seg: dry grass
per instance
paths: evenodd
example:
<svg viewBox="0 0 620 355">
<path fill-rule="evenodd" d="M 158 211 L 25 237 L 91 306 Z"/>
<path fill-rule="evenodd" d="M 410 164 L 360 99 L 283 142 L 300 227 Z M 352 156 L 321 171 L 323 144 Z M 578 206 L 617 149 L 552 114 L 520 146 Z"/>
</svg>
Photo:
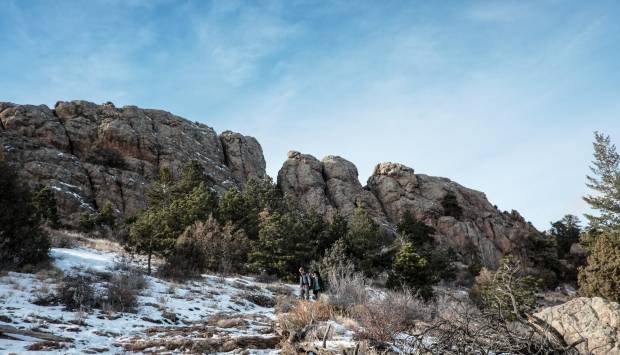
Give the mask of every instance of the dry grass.
<svg viewBox="0 0 620 355">
<path fill-rule="evenodd" d="M 278 317 L 278 321 L 282 330 L 292 335 L 297 334 L 303 330 L 307 329 L 318 322 L 329 320 L 332 316 L 332 311 L 330 306 L 324 302 L 319 301 L 315 302 L 301 300 L 294 304 L 288 313 L 281 313 Z"/>
</svg>

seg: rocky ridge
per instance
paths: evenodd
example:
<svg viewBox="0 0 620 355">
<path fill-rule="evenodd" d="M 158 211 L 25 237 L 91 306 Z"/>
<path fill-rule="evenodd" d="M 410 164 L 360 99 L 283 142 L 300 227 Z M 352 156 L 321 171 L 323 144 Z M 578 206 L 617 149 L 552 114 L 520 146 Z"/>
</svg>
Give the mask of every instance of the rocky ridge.
<svg viewBox="0 0 620 355">
<path fill-rule="evenodd" d="M 0 103 L 0 144 L 8 160 L 17 166 L 24 181 L 31 185 L 47 185 L 53 189 L 57 198 L 62 221 L 70 225 L 76 225 L 81 213 L 97 209 L 109 200 L 113 204 L 118 214 L 130 216 L 145 207 L 144 192 L 149 183 L 157 174 L 160 168 L 167 167 L 173 174 L 177 174 L 184 163 L 191 159 L 201 163 L 213 188 L 221 192 L 231 187 L 241 187 L 250 177 L 265 177 L 265 162 L 260 144 L 254 138 L 227 131 L 218 136 L 212 128 L 200 123 L 194 123 L 164 111 L 138 108 L 134 106 L 116 107 L 110 103 L 99 105 L 85 101 L 57 102 L 53 110 L 46 106 L 20 105 L 9 103 Z"/>
<path fill-rule="evenodd" d="M 54 107 L 0 103 L 0 145 L 9 161 L 16 165 L 24 181 L 33 186 L 41 184 L 52 187 L 57 198 L 62 222 L 75 227 L 82 213 L 96 210 L 110 200 L 119 215 L 130 216 L 145 207 L 144 191 L 162 167 L 167 167 L 175 175 L 187 160 L 197 160 L 205 169 L 210 185 L 220 193 L 232 187 L 241 188 L 251 177 L 264 178 L 266 164 L 259 142 L 252 137 L 229 131 L 218 134 L 209 125 L 194 123 L 165 111 L 139 108 L 134 106 L 116 107 L 111 103 L 99 105 L 85 101 L 57 102 Z M 436 229 L 439 241 L 460 253 L 462 261 L 471 262 L 477 257 L 485 266 L 496 267 L 501 257 L 508 253 L 523 254 L 528 234 L 539 233 L 516 212 L 502 212 L 492 205 L 483 193 L 462 186 L 448 179 L 415 173 L 414 169 L 395 163 L 379 163 L 365 186 L 360 183 L 356 166 L 342 157 L 330 155 L 319 160 L 311 155 L 291 151 L 278 174 L 277 180 L 279 189 L 297 199 L 303 208 L 320 213 L 329 219 L 338 214 L 349 218 L 357 207 L 364 208 L 386 231 L 394 231 L 404 212 L 409 212 Z M 443 203 L 449 194 L 460 210 L 458 216 L 446 210 Z"/>
<path fill-rule="evenodd" d="M 483 265 L 494 268 L 498 265 L 500 257 L 508 253 L 524 255 L 525 242 L 528 236 L 539 232 L 515 211 L 509 213 L 500 211 L 488 201 L 484 193 L 464 187 L 446 178 L 415 174 L 413 169 L 397 163 L 381 163 L 376 166 L 366 185 L 362 186 L 358 179 L 358 171 L 354 164 L 341 157 L 335 156 L 327 156 L 320 161 L 310 155 L 291 151 L 278 174 L 278 185 L 282 191 L 295 197 L 305 209 L 333 216 L 336 212 L 348 218 L 357 207 L 365 209 L 379 224 L 392 231 L 405 212 L 410 212 L 418 219 L 435 228 L 440 242 L 459 252 L 464 260 L 479 257 Z M 459 216 L 453 216 L 445 208 L 442 203 L 450 193 L 462 211 Z"/>
</svg>

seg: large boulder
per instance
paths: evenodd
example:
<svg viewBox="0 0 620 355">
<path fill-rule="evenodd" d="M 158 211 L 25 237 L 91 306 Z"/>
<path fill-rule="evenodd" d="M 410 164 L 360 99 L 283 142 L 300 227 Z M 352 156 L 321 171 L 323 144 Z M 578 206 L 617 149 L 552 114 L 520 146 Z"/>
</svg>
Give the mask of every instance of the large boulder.
<svg viewBox="0 0 620 355">
<path fill-rule="evenodd" d="M 573 344 L 584 339 L 577 347 L 581 353 L 586 354 L 604 355 L 620 354 L 620 304 L 597 297 L 591 298 L 579 297 L 557 306 L 546 308 L 534 315 L 543 319 L 562 335 L 567 344 Z"/>
<path fill-rule="evenodd" d="M 167 167 L 176 177 L 187 160 L 196 160 L 204 167 L 209 184 L 220 193 L 232 187 L 241 188 L 250 176 L 265 177 L 265 166 L 261 147 L 255 139 L 228 131 L 221 137 L 210 127 L 200 123 L 195 123 L 161 110 L 142 109 L 132 106 L 117 108 L 111 103 L 100 105 L 83 101 L 57 102 L 53 110 L 46 106 L 20 105 L 9 103 L 0 103 L 0 145 L 8 161 L 18 167 L 23 180 L 33 187 L 40 184 L 50 186 L 58 199 L 61 220 L 68 225 L 77 225 L 81 212 L 98 210 L 105 202 L 110 201 L 119 215 L 132 216 L 145 206 L 144 193 L 150 182 L 157 174 L 160 168 Z"/>
</svg>

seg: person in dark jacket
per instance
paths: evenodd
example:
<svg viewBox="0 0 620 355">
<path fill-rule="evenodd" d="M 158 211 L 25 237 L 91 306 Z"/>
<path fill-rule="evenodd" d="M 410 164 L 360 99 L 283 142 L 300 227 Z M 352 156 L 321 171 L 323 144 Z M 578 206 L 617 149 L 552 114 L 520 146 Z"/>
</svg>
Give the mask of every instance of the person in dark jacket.
<svg viewBox="0 0 620 355">
<path fill-rule="evenodd" d="M 318 300 L 319 295 L 323 290 L 323 282 L 320 275 L 318 271 L 316 271 L 312 273 L 312 290 L 314 297 L 315 300 Z"/>
<path fill-rule="evenodd" d="M 303 299 L 308 300 L 310 297 L 310 290 L 312 287 L 312 279 L 310 275 L 306 272 L 305 271 L 303 267 L 299 267 L 299 272 L 300 298 Z"/>
</svg>

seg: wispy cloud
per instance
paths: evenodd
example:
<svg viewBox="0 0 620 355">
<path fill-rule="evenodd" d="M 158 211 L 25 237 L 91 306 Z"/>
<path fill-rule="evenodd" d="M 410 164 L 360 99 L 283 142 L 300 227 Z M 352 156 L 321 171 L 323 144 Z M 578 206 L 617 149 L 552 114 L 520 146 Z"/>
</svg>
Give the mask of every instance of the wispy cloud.
<svg viewBox="0 0 620 355">
<path fill-rule="evenodd" d="M 290 148 L 317 155 L 339 154 L 357 164 L 363 181 L 378 161 L 400 161 L 423 173 L 447 176 L 466 185 L 486 192 L 492 201 L 505 209 L 515 208 L 541 228 L 564 213 L 581 213 L 587 209 L 579 198 L 583 193 L 592 131 L 602 129 L 620 139 L 620 113 L 617 63 L 620 57 L 618 5 L 605 1 L 591 5 L 581 2 L 556 1 L 398 2 L 369 3 L 338 1 L 319 4 L 307 1 L 272 1 L 253 3 L 236 1 L 188 2 L 107 0 L 88 2 L 6 2 L 0 11 L 3 21 L 0 25 L 0 96 L 12 101 L 53 104 L 54 100 L 78 98 L 162 108 L 222 129 L 234 129 L 258 137 L 265 151 L 270 175 L 275 175 Z"/>
</svg>

